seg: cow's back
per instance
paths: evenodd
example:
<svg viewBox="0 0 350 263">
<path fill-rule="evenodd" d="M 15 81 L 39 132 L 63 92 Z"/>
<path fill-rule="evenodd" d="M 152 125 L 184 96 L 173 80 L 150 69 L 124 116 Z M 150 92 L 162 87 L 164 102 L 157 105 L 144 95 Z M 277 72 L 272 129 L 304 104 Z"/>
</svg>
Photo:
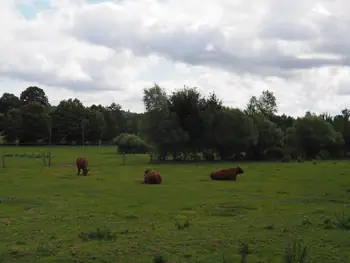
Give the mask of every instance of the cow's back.
<svg viewBox="0 0 350 263">
<path fill-rule="evenodd" d="M 235 168 L 225 168 L 223 169 L 217 169 L 212 172 L 210 176 L 211 176 L 211 179 L 216 180 L 229 180 L 231 179 L 236 180 L 237 173 L 237 169 Z"/>
<path fill-rule="evenodd" d="M 144 176 L 144 183 L 149 184 L 160 184 L 162 181 L 162 179 L 159 171 L 155 170 L 152 169 L 147 171 Z"/>
<path fill-rule="evenodd" d="M 83 168 L 87 167 L 88 163 L 87 159 L 83 157 L 78 157 L 76 161 L 76 164 L 78 168 Z"/>
</svg>

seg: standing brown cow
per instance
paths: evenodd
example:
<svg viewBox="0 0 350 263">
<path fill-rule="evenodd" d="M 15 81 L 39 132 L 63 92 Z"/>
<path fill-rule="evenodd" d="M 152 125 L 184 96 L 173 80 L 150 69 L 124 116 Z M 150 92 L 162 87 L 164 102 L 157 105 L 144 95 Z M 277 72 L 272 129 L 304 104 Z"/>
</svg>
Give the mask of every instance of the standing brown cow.
<svg viewBox="0 0 350 263">
<path fill-rule="evenodd" d="M 232 180 L 236 181 L 238 173 L 239 174 L 243 174 L 244 172 L 239 166 L 235 168 L 219 169 L 217 169 L 212 172 L 211 172 L 210 176 L 212 180 Z"/>
<path fill-rule="evenodd" d="M 162 180 L 161 176 L 159 171 L 147 169 L 144 173 L 144 184 L 161 184 Z"/>
<path fill-rule="evenodd" d="M 76 165 L 78 170 L 77 176 L 78 175 L 80 174 L 80 170 L 84 171 L 83 172 L 83 175 L 86 176 L 87 176 L 87 175 L 89 171 L 88 166 L 88 162 L 86 158 L 84 157 L 78 157 L 76 161 Z"/>
</svg>

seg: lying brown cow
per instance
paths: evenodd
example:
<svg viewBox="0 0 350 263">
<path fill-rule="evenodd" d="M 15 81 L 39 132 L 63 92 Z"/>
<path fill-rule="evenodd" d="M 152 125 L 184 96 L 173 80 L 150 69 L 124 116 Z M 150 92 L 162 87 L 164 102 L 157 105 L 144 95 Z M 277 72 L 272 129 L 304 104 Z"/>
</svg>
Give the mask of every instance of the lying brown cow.
<svg viewBox="0 0 350 263">
<path fill-rule="evenodd" d="M 218 169 L 214 170 L 210 175 L 211 179 L 214 180 L 232 180 L 236 181 L 237 177 L 238 174 L 242 174 L 245 172 L 239 167 L 235 167 L 237 168 Z"/>
<path fill-rule="evenodd" d="M 78 157 L 76 161 L 76 164 L 78 171 L 77 175 L 79 175 L 81 170 L 83 171 L 83 175 L 86 176 L 87 176 L 87 175 L 89 171 L 88 166 L 88 162 L 86 158 L 84 157 Z"/>
<path fill-rule="evenodd" d="M 144 173 L 144 184 L 161 184 L 162 180 L 161 176 L 159 171 L 147 169 Z"/>
</svg>

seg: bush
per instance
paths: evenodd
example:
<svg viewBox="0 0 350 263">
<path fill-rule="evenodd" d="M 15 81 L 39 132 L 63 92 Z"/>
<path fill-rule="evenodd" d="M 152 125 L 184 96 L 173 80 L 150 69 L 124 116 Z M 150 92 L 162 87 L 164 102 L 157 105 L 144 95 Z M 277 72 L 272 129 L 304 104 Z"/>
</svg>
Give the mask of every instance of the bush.
<svg viewBox="0 0 350 263">
<path fill-rule="evenodd" d="M 282 162 L 291 162 L 292 159 L 290 155 L 286 155 L 282 158 Z"/>
<path fill-rule="evenodd" d="M 285 156 L 285 152 L 282 148 L 278 147 L 274 147 L 267 149 L 265 156 L 268 159 L 279 159 L 284 157 Z"/>
<path fill-rule="evenodd" d="M 330 152 L 325 150 L 322 150 L 317 154 L 316 159 L 321 160 L 326 159 L 330 157 Z"/>
<path fill-rule="evenodd" d="M 118 147 L 118 153 L 124 153 L 122 152 L 129 153 L 148 153 L 151 147 L 139 137 L 137 135 L 133 134 L 121 133 L 114 141 L 114 142 Z"/>
<path fill-rule="evenodd" d="M 203 158 L 207 161 L 211 161 L 215 160 L 215 154 L 213 150 L 209 149 L 210 150 L 205 150 L 203 153 Z"/>
</svg>

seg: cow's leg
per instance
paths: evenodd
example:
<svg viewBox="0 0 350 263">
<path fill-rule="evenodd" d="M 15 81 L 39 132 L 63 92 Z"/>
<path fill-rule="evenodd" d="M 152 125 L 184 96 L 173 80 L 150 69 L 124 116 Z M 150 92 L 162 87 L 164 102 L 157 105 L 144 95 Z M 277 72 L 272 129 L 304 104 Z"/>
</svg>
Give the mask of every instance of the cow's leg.
<svg viewBox="0 0 350 263">
<path fill-rule="evenodd" d="M 77 176 L 80 174 L 80 168 L 77 168 L 78 171 Z"/>
</svg>

